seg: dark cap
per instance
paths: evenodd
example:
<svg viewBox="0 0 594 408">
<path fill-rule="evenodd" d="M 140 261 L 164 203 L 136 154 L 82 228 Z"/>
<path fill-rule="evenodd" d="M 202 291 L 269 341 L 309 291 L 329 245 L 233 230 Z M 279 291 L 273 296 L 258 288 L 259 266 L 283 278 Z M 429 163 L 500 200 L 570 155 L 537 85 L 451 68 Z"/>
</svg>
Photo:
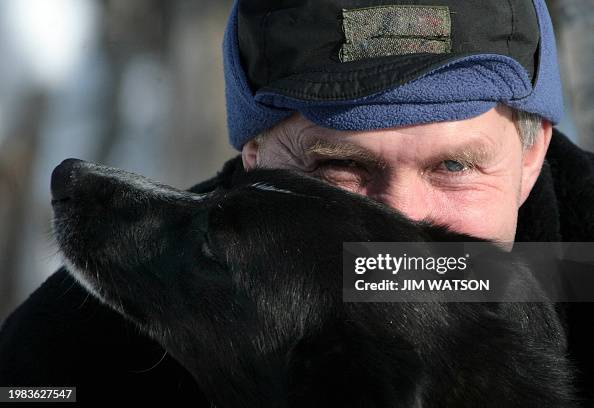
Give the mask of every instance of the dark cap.
<svg viewBox="0 0 594 408">
<path fill-rule="evenodd" d="M 236 0 L 229 18 L 223 46 L 229 134 L 232 145 L 238 149 L 247 141 L 297 111 L 320 126 L 341 130 L 371 130 L 433 122 L 462 120 L 482 114 L 500 103 L 516 109 L 537 114 L 555 124 L 560 120 L 563 110 L 561 85 L 552 23 L 544 0 Z"/>
<path fill-rule="evenodd" d="M 447 62 L 474 54 L 496 54 L 508 56 L 520 63 L 533 79 L 539 39 L 539 31 L 535 9 L 531 0 L 430 0 L 426 1 L 402 0 L 395 2 L 391 0 L 240 0 L 238 12 L 238 34 L 241 57 L 251 87 L 254 91 L 265 90 L 311 100 L 330 100 L 356 98 L 402 84 Z"/>
</svg>

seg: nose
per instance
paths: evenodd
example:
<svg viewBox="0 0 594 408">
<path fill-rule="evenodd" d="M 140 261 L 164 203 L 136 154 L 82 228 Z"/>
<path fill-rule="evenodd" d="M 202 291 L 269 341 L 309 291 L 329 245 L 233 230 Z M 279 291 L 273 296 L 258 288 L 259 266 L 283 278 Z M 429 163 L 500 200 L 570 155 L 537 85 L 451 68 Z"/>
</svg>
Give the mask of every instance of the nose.
<svg viewBox="0 0 594 408">
<path fill-rule="evenodd" d="M 426 220 L 429 216 L 431 212 L 423 205 L 417 202 L 418 203 L 410 202 L 412 201 L 405 198 L 396 201 L 396 203 L 390 203 L 390 205 L 411 220 L 415 221 L 419 221 Z"/>
<path fill-rule="evenodd" d="M 144 204 L 150 202 L 152 206 L 165 205 L 172 203 L 184 204 L 200 202 L 206 197 L 202 194 L 196 194 L 174 188 L 151 180 L 145 177 L 119 169 L 72 158 L 69 158 L 61 162 L 52 172 L 50 186 L 53 206 L 55 210 L 67 206 L 75 202 L 82 203 L 90 203 L 106 207 L 121 209 L 127 208 L 136 211 L 142 210 Z"/>
<path fill-rule="evenodd" d="M 420 221 L 432 218 L 435 214 L 435 204 L 431 199 L 429 192 L 421 185 L 412 182 L 405 185 L 402 182 L 392 186 L 382 195 L 381 201 L 385 204 L 395 209 L 413 221 Z"/>
<path fill-rule="evenodd" d="M 50 187 L 52 198 L 52 203 L 56 202 L 65 201 L 71 198 L 72 191 L 71 187 L 77 172 L 81 167 L 83 161 L 75 158 L 69 158 L 61 162 L 53 171 L 51 177 L 51 183 Z"/>
</svg>

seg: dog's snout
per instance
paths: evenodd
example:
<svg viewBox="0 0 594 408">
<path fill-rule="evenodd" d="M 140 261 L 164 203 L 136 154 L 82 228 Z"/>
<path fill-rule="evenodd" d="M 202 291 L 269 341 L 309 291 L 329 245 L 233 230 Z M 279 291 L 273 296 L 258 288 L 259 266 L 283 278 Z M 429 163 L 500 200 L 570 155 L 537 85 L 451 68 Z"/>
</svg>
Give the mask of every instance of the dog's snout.
<svg viewBox="0 0 594 408">
<path fill-rule="evenodd" d="M 52 203 L 69 200 L 72 193 L 71 186 L 76 174 L 77 170 L 80 169 L 80 165 L 84 161 L 74 158 L 69 158 L 61 162 L 53 171 L 51 177 L 51 185 Z"/>
<path fill-rule="evenodd" d="M 202 201 L 205 196 L 182 191 L 159 183 L 139 175 L 119 169 L 76 159 L 66 159 L 55 168 L 51 177 L 51 185 L 52 207 L 56 216 L 62 220 L 83 213 L 85 217 L 98 216 L 104 220 L 115 219 L 131 221 L 146 216 L 151 216 L 153 221 L 164 222 L 174 222 L 181 217 L 185 217 L 195 209 L 194 204 Z"/>
</svg>

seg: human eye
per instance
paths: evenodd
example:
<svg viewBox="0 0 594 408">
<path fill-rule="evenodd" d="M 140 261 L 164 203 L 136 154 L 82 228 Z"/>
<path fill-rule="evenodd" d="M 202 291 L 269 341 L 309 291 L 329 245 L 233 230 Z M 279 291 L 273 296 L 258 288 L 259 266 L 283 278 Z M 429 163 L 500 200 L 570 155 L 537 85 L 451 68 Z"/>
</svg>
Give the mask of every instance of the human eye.
<svg viewBox="0 0 594 408">
<path fill-rule="evenodd" d="M 445 171 L 449 173 L 459 173 L 470 170 L 470 167 L 466 164 L 456 160 L 443 160 L 440 164 L 439 169 Z"/>
<path fill-rule="evenodd" d="M 357 191 L 366 184 L 369 178 L 369 173 L 366 167 L 358 161 L 351 159 L 334 158 L 332 159 L 321 159 L 316 162 L 313 175 L 333 185 L 352 191 Z"/>
<path fill-rule="evenodd" d="M 450 158 L 452 159 L 440 159 L 435 165 L 433 165 L 429 173 L 435 182 L 451 182 L 455 181 L 460 182 L 466 180 L 476 173 L 477 167 L 474 163 L 465 160 Z"/>
</svg>

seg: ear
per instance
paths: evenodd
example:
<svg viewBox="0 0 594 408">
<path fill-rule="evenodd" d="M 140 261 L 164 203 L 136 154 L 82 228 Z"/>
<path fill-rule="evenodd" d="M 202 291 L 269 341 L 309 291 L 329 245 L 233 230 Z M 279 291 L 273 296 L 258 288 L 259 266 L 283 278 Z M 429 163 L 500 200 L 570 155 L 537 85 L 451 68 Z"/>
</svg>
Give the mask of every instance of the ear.
<svg viewBox="0 0 594 408">
<path fill-rule="evenodd" d="M 543 120 L 539 134 L 532 146 L 524 150 L 522 162 L 522 182 L 520 194 L 520 201 L 519 205 L 522 205 L 528 196 L 540 174 L 551 139 L 552 135 L 552 126 L 550 122 Z"/>
<path fill-rule="evenodd" d="M 258 146 L 257 142 L 253 139 L 251 139 L 243 145 L 242 150 L 242 160 L 245 171 L 249 171 L 255 168 L 257 163 Z"/>
</svg>

